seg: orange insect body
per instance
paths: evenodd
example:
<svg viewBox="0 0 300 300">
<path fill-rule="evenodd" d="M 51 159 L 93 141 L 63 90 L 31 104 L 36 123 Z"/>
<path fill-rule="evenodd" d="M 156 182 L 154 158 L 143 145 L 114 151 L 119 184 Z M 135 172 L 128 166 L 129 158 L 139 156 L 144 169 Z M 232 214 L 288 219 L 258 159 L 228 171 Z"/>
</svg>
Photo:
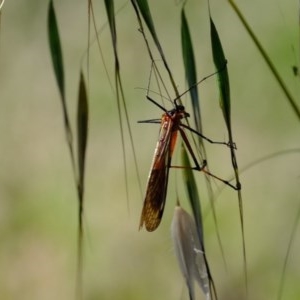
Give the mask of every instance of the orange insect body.
<svg viewBox="0 0 300 300">
<path fill-rule="evenodd" d="M 154 231 L 160 224 L 163 214 L 166 199 L 169 171 L 172 156 L 175 146 L 179 127 L 181 123 L 181 119 L 187 117 L 188 115 L 185 111 L 183 106 L 176 104 L 176 108 L 163 114 L 161 120 L 161 124 L 159 138 L 155 150 L 151 168 L 149 174 L 145 198 L 139 226 L 140 230 L 144 224 L 147 231 Z"/>
<path fill-rule="evenodd" d="M 209 142 L 213 144 L 222 144 L 234 149 L 236 148 L 234 143 L 217 142 L 212 140 L 181 122 L 181 119 L 188 117 L 190 115 L 185 110 L 183 106 L 176 103 L 176 98 L 174 101 L 175 109 L 168 111 L 148 96 L 147 97 L 148 99 L 163 110 L 165 111 L 160 121 L 161 126 L 160 125 L 159 139 L 156 146 L 148 180 L 144 202 L 139 226 L 140 230 L 144 224 L 147 231 L 154 231 L 159 225 L 163 215 L 167 192 L 168 179 L 169 175 L 169 170 L 171 166 L 171 159 L 175 147 L 178 131 L 179 131 L 186 147 L 196 166 L 191 169 L 201 171 L 207 174 L 229 186 L 235 190 L 240 190 L 240 185 L 236 187 L 205 169 L 206 164 L 206 160 L 203 160 L 201 167 L 199 164 L 183 128 L 185 128 Z M 155 120 L 142 121 L 140 122 L 158 123 L 160 120 L 153 119 Z"/>
</svg>

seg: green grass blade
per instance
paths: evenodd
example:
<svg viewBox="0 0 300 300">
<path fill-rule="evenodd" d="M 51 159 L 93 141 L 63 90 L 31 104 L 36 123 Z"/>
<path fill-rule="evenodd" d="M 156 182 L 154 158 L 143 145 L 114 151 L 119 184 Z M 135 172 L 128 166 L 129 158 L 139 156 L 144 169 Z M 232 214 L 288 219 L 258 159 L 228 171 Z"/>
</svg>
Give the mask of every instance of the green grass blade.
<svg viewBox="0 0 300 300">
<path fill-rule="evenodd" d="M 73 145 L 73 136 L 68 115 L 65 94 L 65 90 L 64 73 L 62 53 L 60 40 L 56 17 L 52 0 L 50 0 L 48 12 L 48 35 L 53 67 L 61 98 L 66 136 L 70 154 L 74 177 L 76 183 L 78 196 L 79 208 L 79 213 L 78 248 L 77 273 L 76 294 L 76 299 L 80 300 L 83 299 L 82 290 L 82 263 L 83 251 L 82 246 L 83 228 L 82 224 L 83 212 L 83 184 L 80 183 L 81 179 L 83 183 L 83 174 L 78 176 L 77 170 L 79 171 L 80 165 L 84 165 L 83 152 L 81 148 L 78 152 L 79 161 L 82 160 L 77 169 L 76 166 Z M 83 136 L 81 132 L 80 143 L 83 144 Z M 84 94 L 83 89 L 81 86 L 80 94 Z M 80 101 L 83 102 L 83 96 L 80 96 Z M 83 109 L 81 106 L 80 110 L 82 114 Z M 80 127 L 83 127 L 82 123 Z M 82 176 L 82 179 L 78 178 Z M 82 128 L 79 130 L 83 131 Z"/>
<path fill-rule="evenodd" d="M 105 5 L 108 19 L 109 27 L 110 27 L 111 35 L 113 41 L 113 45 L 115 48 L 116 40 L 116 31 L 115 20 L 114 5 L 114 1 L 112 0 L 105 0 Z"/>
<path fill-rule="evenodd" d="M 49 4 L 48 13 L 48 33 L 52 62 L 57 82 L 59 89 L 61 95 L 62 101 L 65 101 L 65 93 L 64 72 L 62 54 L 60 39 L 58 29 L 57 23 L 56 16 L 52 0 L 50 0 Z"/>
<path fill-rule="evenodd" d="M 112 0 L 105 0 L 105 4 L 108 20 L 109 25 L 111 34 L 113 48 L 114 50 L 115 63 L 115 67 L 117 74 L 119 71 L 119 61 L 117 51 L 117 40 L 116 25 L 115 20 L 114 1 Z"/>
<path fill-rule="evenodd" d="M 214 63 L 216 68 L 219 72 L 217 73 L 220 93 L 220 104 L 228 131 L 231 132 L 231 120 L 230 113 L 231 108 L 230 101 L 230 92 L 229 79 L 227 67 L 226 62 L 227 64 L 222 46 L 217 30 L 211 17 L 210 18 L 210 29 L 211 39 L 212 51 Z"/>
<path fill-rule="evenodd" d="M 114 1 L 112 0 L 105 0 L 105 4 L 109 25 L 111 33 L 112 43 L 114 52 L 115 66 L 115 78 L 116 96 L 118 113 L 120 130 L 122 147 L 124 169 L 124 173 L 126 193 L 127 202 L 129 198 L 128 193 L 127 165 L 126 160 L 126 153 L 124 132 L 122 114 L 121 108 L 123 104 L 123 106 L 127 128 L 129 134 L 130 142 L 133 154 L 134 162 L 139 184 L 141 191 L 141 186 L 136 155 L 131 127 L 129 121 L 129 116 L 126 104 L 121 77 L 120 70 L 120 66 L 117 47 L 117 35 L 115 18 Z"/>
<path fill-rule="evenodd" d="M 211 40 L 213 57 L 215 67 L 219 70 L 218 75 L 218 79 L 220 94 L 220 104 L 228 131 L 230 144 L 234 146 L 231 124 L 231 118 L 230 111 L 231 107 L 230 100 L 230 92 L 229 79 L 227 65 L 222 45 L 216 28 L 210 15 Z M 242 239 L 243 257 L 244 267 L 244 272 L 246 291 L 246 296 L 248 292 L 247 266 L 244 224 L 243 205 L 241 190 L 241 184 L 239 178 L 239 174 L 237 161 L 235 153 L 235 149 L 231 146 L 230 150 L 232 166 L 235 174 L 236 184 L 237 189 L 240 218 L 241 229 Z"/>
<path fill-rule="evenodd" d="M 83 189 L 84 178 L 85 162 L 88 132 L 88 121 L 89 117 L 88 106 L 88 102 L 86 86 L 82 70 L 80 75 L 79 90 L 78 98 L 77 115 L 77 128 L 78 150 L 78 164 L 79 178 L 79 182 Z"/>
<path fill-rule="evenodd" d="M 147 0 L 136 0 L 136 2 L 138 6 L 144 20 L 149 30 L 156 45 L 160 50 L 161 48 L 155 28 L 150 10 Z"/>
<path fill-rule="evenodd" d="M 87 92 L 83 74 L 81 71 L 80 76 L 78 99 L 77 112 L 77 129 L 78 151 L 78 169 L 79 177 L 77 185 L 78 197 L 79 204 L 78 215 L 78 245 L 77 280 L 77 298 L 82 300 L 82 293 L 83 257 L 83 226 L 84 204 L 84 178 L 85 162 L 87 141 L 88 131 L 88 103 Z"/>
<path fill-rule="evenodd" d="M 73 137 L 69 119 L 68 114 L 65 96 L 65 92 L 64 71 L 62 53 L 60 40 L 55 11 L 52 0 L 50 0 L 49 4 L 48 13 L 48 35 L 51 55 L 53 67 L 61 98 L 66 135 L 68 145 L 71 157 L 73 170 L 76 179 L 76 171 L 74 155 L 73 146 Z"/>
<path fill-rule="evenodd" d="M 193 47 L 187 20 L 183 6 L 181 13 L 181 30 L 182 46 L 183 58 L 186 76 L 189 87 L 192 87 L 190 94 L 192 102 L 193 112 L 195 124 L 198 132 L 202 132 L 201 112 L 200 105 L 200 99 L 198 94 L 197 83 L 196 66 Z M 211 176 L 205 176 L 209 200 L 211 204 L 212 213 L 216 228 L 216 233 L 218 241 L 225 267 L 226 269 L 227 266 L 224 252 L 218 227 L 218 225 L 214 202 L 213 192 L 211 182 Z M 203 142 L 203 139 L 199 138 L 200 147 L 199 149 L 204 157 L 207 157 L 206 152 L 205 146 Z M 208 164 L 207 167 L 208 170 Z"/>
<path fill-rule="evenodd" d="M 203 229 L 202 216 L 200 201 L 200 199 L 195 179 L 191 164 L 186 150 L 183 144 L 182 145 L 181 151 L 182 157 L 182 162 L 184 167 L 183 172 L 184 183 L 188 196 L 190 204 L 192 208 L 194 218 L 196 225 L 197 234 L 199 239 L 200 245 L 203 252 L 203 256 L 209 280 L 211 294 L 217 299 L 216 289 L 214 283 L 206 256 L 204 245 Z"/>
<path fill-rule="evenodd" d="M 104 0 L 108 19 L 108 21 L 110 28 L 112 37 L 116 37 L 115 19 L 114 5 L 114 1 L 112 0 Z"/>
<path fill-rule="evenodd" d="M 190 204 L 192 208 L 193 214 L 197 227 L 197 229 L 201 243 L 203 240 L 203 234 L 202 215 L 201 211 L 200 200 L 198 190 L 190 162 L 187 152 L 184 146 L 182 144 L 182 163 L 184 167 L 183 171 L 184 185 L 185 185 L 189 200 Z"/>
<path fill-rule="evenodd" d="M 292 109 L 296 115 L 299 120 L 300 120 L 300 108 L 297 103 L 297 102 L 291 94 L 275 67 L 270 58 L 267 54 L 251 28 L 244 17 L 241 12 L 236 5 L 233 0 L 228 0 L 231 6 L 239 18 L 241 22 L 253 41 L 258 49 L 269 68 L 286 97 Z"/>
<path fill-rule="evenodd" d="M 124 107 L 126 111 L 126 108 L 121 80 L 120 67 L 118 54 L 117 47 L 117 36 L 115 19 L 114 4 L 114 0 L 105 0 L 105 4 L 109 25 L 111 34 L 113 50 L 114 50 L 115 68 L 115 78 L 116 96 L 119 124 L 121 139 L 122 148 L 122 152 L 124 171 L 125 184 L 126 194 L 126 199 L 129 199 L 128 193 L 127 170 L 125 142 L 123 123 L 121 108 L 121 104 L 120 93 L 123 100 Z M 126 113 L 127 122 L 129 122 L 127 114 Z"/>
<path fill-rule="evenodd" d="M 73 136 L 68 115 L 67 106 L 66 104 L 65 93 L 64 72 L 61 46 L 59 34 L 57 23 L 56 16 L 52 0 L 50 0 L 49 4 L 48 13 L 48 34 L 50 49 L 54 71 L 59 90 L 61 96 L 61 100 L 63 112 L 64 123 L 65 127 L 66 137 L 70 153 L 73 171 L 76 183 L 77 183 L 77 177 L 73 146 Z"/>
<path fill-rule="evenodd" d="M 182 51 L 185 73 L 188 84 L 189 87 L 193 87 L 189 90 L 191 98 L 192 103 L 194 120 L 197 131 L 202 132 L 200 106 L 198 91 L 196 84 L 197 83 L 196 66 L 193 47 L 190 32 L 185 13 L 183 6 L 181 13 L 181 35 Z"/>
<path fill-rule="evenodd" d="M 283 291 L 286 278 L 285 278 L 287 274 L 287 270 L 288 260 L 290 256 L 293 244 L 294 243 L 298 232 L 297 231 L 300 219 L 300 207 L 299 207 L 293 226 L 289 240 L 285 256 L 283 267 L 281 274 L 280 282 L 279 286 L 279 290 L 277 296 L 277 300 L 281 300 L 283 295 Z"/>
</svg>

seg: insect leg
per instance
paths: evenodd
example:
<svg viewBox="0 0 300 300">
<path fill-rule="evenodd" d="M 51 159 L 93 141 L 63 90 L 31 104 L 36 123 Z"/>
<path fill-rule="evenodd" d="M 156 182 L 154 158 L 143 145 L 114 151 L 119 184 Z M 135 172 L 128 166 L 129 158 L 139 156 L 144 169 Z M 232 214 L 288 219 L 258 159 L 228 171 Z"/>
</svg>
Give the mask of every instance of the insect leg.
<svg viewBox="0 0 300 300">
<path fill-rule="evenodd" d="M 202 134 L 194 129 L 182 123 L 181 122 L 180 126 L 189 130 L 199 136 L 207 141 L 212 144 L 222 144 L 228 146 L 230 148 L 237 149 L 235 143 L 226 142 L 222 142 L 214 141 L 207 137 Z"/>
<path fill-rule="evenodd" d="M 207 164 L 206 160 L 204 160 L 202 165 L 200 168 L 200 166 L 190 144 L 186 135 L 184 131 L 179 126 L 179 130 L 183 140 L 194 162 L 195 166 L 193 169 L 199 171 L 201 171 L 210 176 L 216 179 L 229 186 L 235 190 L 240 190 L 241 188 L 240 186 L 236 186 L 232 185 L 229 181 L 223 179 L 213 174 L 207 170 L 205 168 Z M 171 166 L 174 168 L 183 168 L 185 167 L 181 167 Z"/>
</svg>

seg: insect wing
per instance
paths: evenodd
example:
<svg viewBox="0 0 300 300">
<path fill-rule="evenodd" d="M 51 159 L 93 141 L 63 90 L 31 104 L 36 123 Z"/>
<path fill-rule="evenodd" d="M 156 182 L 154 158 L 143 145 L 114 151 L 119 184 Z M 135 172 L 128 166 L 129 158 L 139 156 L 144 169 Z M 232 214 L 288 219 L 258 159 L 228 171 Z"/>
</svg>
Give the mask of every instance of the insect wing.
<svg viewBox="0 0 300 300">
<path fill-rule="evenodd" d="M 176 139 L 177 131 L 173 131 L 173 120 L 165 113 L 162 118 L 161 128 L 160 130 L 159 139 L 157 143 L 148 180 L 146 192 L 140 223 L 140 229 L 144 224 L 147 231 L 154 231 L 160 224 L 164 209 L 166 199 L 168 180 L 170 161 L 171 163 L 171 155 L 172 149 L 169 147 L 175 143 L 174 139 Z"/>
</svg>

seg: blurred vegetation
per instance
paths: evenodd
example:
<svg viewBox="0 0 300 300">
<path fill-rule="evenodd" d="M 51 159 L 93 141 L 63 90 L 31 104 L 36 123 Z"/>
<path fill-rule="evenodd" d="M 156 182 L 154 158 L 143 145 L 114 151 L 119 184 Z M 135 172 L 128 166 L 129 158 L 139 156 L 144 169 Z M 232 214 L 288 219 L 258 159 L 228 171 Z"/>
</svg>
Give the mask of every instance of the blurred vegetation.
<svg viewBox="0 0 300 300">
<path fill-rule="evenodd" d="M 77 255 L 77 200 L 69 154 L 66 145 L 59 94 L 52 68 L 47 35 L 47 17 L 48 1 L 27 0 L 22 2 L 6 1 L 1 14 L 0 51 L 0 141 L 0 291 L 1 299 L 74 299 Z M 171 170 L 166 208 L 162 224 L 155 233 L 137 232 L 144 190 L 158 133 L 158 125 L 138 124 L 136 121 L 160 117 L 161 111 L 145 99 L 151 65 L 130 3 L 119 1 L 115 9 L 123 7 L 116 15 L 121 70 L 142 182 L 142 195 L 138 186 L 130 146 L 126 144 L 129 167 L 129 203 L 126 199 L 120 135 L 115 95 L 112 91 L 95 42 L 90 49 L 89 78 L 90 123 L 86 176 L 84 283 L 84 299 L 189 299 L 172 249 L 170 226 L 176 198 L 175 186 L 178 190 L 182 204 L 189 210 L 181 180 L 181 171 Z M 226 53 L 231 86 L 233 135 L 238 148 L 237 154 L 240 169 L 262 157 L 282 150 L 299 149 L 299 122 L 259 53 L 227 2 L 213 1 L 210 7 Z M 299 208 L 300 155 L 298 150 L 261 162 L 241 174 L 243 192 L 249 287 L 249 299 L 276 299 L 288 244 Z M 299 104 L 299 77 L 294 76 L 291 66 L 299 64 L 299 31 L 297 3 L 281 1 L 256 1 L 237 3 Z M 228 267 L 225 271 L 205 190 L 200 189 L 204 218 L 206 250 L 220 299 L 243 299 L 243 267 L 239 216 L 235 192 L 226 187 L 216 202 L 218 222 Z M 75 127 L 77 95 L 82 57 L 87 47 L 88 17 L 87 2 L 66 0 L 54 2 L 60 31 L 65 69 L 66 96 L 73 128 Z M 186 89 L 180 42 L 180 5 L 173 1 L 149 1 L 158 34 L 180 91 Z M 210 47 L 207 7 L 205 2 L 189 1 L 185 7 L 194 44 L 199 79 L 214 71 Z M 218 102 L 218 94 L 214 79 L 209 79 L 200 85 L 203 129 L 206 135 L 217 140 L 226 140 L 227 136 Z M 298 229 L 293 241 L 288 261 L 282 299 L 299 299 L 300 289 L 298 282 L 300 271 Z M 110 77 L 113 78 L 113 55 L 104 4 L 94 1 L 94 9 L 97 25 L 101 29 L 100 40 Z M 207 145 L 209 164 L 214 173 L 227 179 L 232 175 L 229 152 L 215 145 Z M 198 174 L 199 188 L 204 184 L 203 175 Z M 174 163 L 179 161 L 179 153 L 175 153 Z"/>
</svg>

